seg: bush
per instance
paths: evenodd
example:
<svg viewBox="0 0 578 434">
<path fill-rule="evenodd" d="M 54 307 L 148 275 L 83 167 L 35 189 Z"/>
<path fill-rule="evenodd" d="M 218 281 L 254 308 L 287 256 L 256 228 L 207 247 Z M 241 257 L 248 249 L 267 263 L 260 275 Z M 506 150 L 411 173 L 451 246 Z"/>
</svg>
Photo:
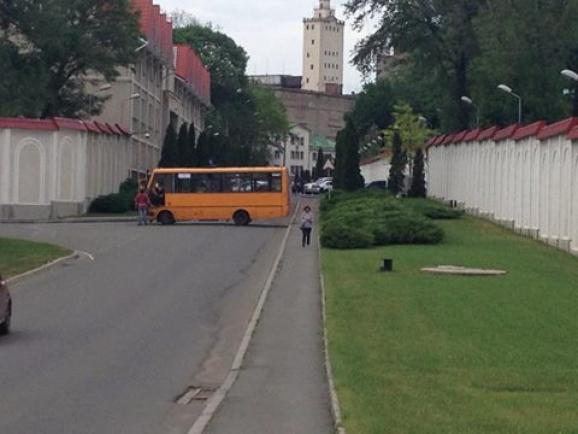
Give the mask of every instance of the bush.
<svg viewBox="0 0 578 434">
<path fill-rule="evenodd" d="M 441 215 L 446 211 L 454 211 L 428 201 L 417 202 L 400 200 L 382 192 L 361 192 L 356 194 L 346 193 L 340 193 L 322 202 L 321 231 L 321 242 L 324 247 L 347 249 L 396 244 L 433 244 L 441 242 L 444 236 L 443 230 L 434 224 L 427 216 L 432 215 Z"/>
<path fill-rule="evenodd" d="M 374 243 L 374 238 L 372 233 L 363 228 L 358 227 L 345 224 L 343 221 L 328 221 L 323 227 L 321 234 L 321 242 L 324 247 L 340 249 L 347 249 L 366 248 L 371 247 Z"/>
<path fill-rule="evenodd" d="M 408 207 L 418 213 L 423 215 L 428 218 L 436 220 L 441 219 L 456 219 L 460 218 L 464 215 L 464 211 L 450 208 L 442 204 L 426 199 L 405 199 L 404 202 Z"/>
<path fill-rule="evenodd" d="M 89 212 L 94 213 L 124 213 L 129 211 L 132 198 L 127 200 L 127 196 L 125 194 L 117 193 L 112 194 L 100 196 L 93 200 L 89 208 Z"/>
</svg>

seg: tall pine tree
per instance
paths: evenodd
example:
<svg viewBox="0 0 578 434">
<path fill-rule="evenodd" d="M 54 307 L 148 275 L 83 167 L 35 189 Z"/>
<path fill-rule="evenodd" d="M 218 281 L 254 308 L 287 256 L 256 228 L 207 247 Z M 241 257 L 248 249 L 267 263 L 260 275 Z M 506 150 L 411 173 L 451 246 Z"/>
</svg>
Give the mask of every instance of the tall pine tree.
<svg viewBox="0 0 578 434">
<path fill-rule="evenodd" d="M 177 162 L 177 166 L 182 167 L 187 167 L 186 159 L 187 149 L 189 144 L 188 137 L 188 128 L 186 123 L 183 123 L 179 130 L 177 142 L 178 156 Z"/>
<path fill-rule="evenodd" d="M 391 165 L 389 174 L 388 185 L 388 189 L 392 194 L 396 195 L 402 192 L 404 180 L 404 172 L 407 162 L 406 155 L 402 147 L 401 137 L 398 131 L 395 131 L 393 136 Z"/>
<path fill-rule="evenodd" d="M 324 170 L 323 168 L 325 163 L 325 159 L 324 154 L 322 148 L 319 148 L 317 156 L 316 164 L 315 169 L 316 173 L 316 177 L 322 177 L 324 174 Z"/>
<path fill-rule="evenodd" d="M 176 131 L 174 123 L 170 122 L 167 128 L 161 152 L 161 158 L 159 162 L 159 167 L 174 167 L 178 166 L 179 159 L 178 144 L 177 145 L 178 140 Z"/>
<path fill-rule="evenodd" d="M 200 135 L 198 139 L 197 145 L 195 149 L 195 162 L 198 167 L 204 167 L 208 165 L 209 161 L 209 144 L 210 138 L 209 134 L 204 130 Z"/>
<path fill-rule="evenodd" d="M 364 187 L 364 180 L 360 170 L 359 136 L 352 121 L 349 119 L 346 124 L 343 144 L 346 157 L 343 166 L 343 183 L 342 187 L 347 191 L 355 191 Z"/>
<path fill-rule="evenodd" d="M 420 148 L 418 148 L 415 153 L 413 164 L 413 173 L 412 182 L 410 190 L 408 194 L 411 197 L 421 198 L 425 198 L 427 193 L 426 189 L 425 178 L 424 151 Z"/>
<path fill-rule="evenodd" d="M 341 129 L 337 134 L 336 139 L 336 148 L 335 167 L 333 175 L 333 185 L 335 189 L 344 189 L 344 168 L 347 157 L 345 150 L 345 129 Z"/>
</svg>

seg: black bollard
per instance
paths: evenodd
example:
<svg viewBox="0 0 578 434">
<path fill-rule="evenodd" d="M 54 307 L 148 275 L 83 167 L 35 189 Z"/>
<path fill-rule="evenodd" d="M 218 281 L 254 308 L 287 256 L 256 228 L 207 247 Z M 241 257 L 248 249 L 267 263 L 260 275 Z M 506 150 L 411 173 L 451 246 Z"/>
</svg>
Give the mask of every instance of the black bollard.
<svg viewBox="0 0 578 434">
<path fill-rule="evenodd" d="M 384 258 L 383 261 L 383 266 L 381 269 L 381 271 L 386 272 L 391 272 L 393 269 L 393 259 L 388 258 Z"/>
</svg>

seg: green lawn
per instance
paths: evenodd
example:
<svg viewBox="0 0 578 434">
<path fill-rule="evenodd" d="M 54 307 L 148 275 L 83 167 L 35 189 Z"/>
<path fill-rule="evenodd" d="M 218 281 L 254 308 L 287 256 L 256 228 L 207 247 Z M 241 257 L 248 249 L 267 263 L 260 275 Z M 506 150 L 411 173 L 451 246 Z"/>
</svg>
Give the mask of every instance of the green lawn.
<svg viewBox="0 0 578 434">
<path fill-rule="evenodd" d="M 481 220 L 466 217 L 462 220 L 438 221 L 446 233 L 446 242 L 433 246 L 400 246 L 351 251 L 323 250 L 323 267 L 327 290 L 327 309 L 331 359 L 348 434 L 424 433 L 578 433 L 578 259 Z M 457 265 L 506 269 L 509 274 L 504 277 L 471 277 L 428 275 L 418 271 L 422 266 Z M 377 272 L 384 256 L 394 258 L 395 273 Z"/>
<path fill-rule="evenodd" d="M 20 240 L 0 238 L 0 272 L 4 278 L 16 275 L 35 268 L 61 257 L 71 253 L 69 250 L 48 244 L 42 243 L 36 243 Z"/>
</svg>

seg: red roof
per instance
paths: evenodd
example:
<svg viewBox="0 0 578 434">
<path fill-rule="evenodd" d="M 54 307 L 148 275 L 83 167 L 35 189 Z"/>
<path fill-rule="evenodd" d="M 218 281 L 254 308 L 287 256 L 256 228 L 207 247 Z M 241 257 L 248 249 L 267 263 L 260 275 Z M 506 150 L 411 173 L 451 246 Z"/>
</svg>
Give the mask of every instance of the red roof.
<svg viewBox="0 0 578 434">
<path fill-rule="evenodd" d="M 180 78 L 186 82 L 196 96 L 206 105 L 210 105 L 210 93 L 211 79 L 209 71 L 202 62 L 199 56 L 189 45 L 179 44 L 176 47 L 176 54 L 175 65 L 176 73 Z"/>
<path fill-rule="evenodd" d="M 109 134 L 113 134 L 113 133 L 106 124 L 95 121 L 94 123 L 101 133 Z"/>
<path fill-rule="evenodd" d="M 478 137 L 482 129 L 478 128 L 477 129 L 469 131 L 465 136 L 464 139 L 465 142 L 470 142 L 475 141 Z"/>
<path fill-rule="evenodd" d="M 123 135 L 129 136 L 131 135 L 129 131 L 125 128 L 119 124 L 115 124 L 115 125 L 118 131 Z"/>
<path fill-rule="evenodd" d="M 465 137 L 468 132 L 468 130 L 465 130 L 455 135 L 452 141 L 452 143 L 462 143 Z"/>
<path fill-rule="evenodd" d="M 569 118 L 547 126 L 542 129 L 538 134 L 538 139 L 543 140 L 560 135 L 569 133 L 572 128 L 578 125 L 578 118 L 574 117 Z"/>
<path fill-rule="evenodd" d="M 52 119 L 38 119 L 16 118 L 0 118 L 0 129 L 23 129 L 27 130 L 48 131 L 53 131 L 59 129 Z"/>
<path fill-rule="evenodd" d="M 455 133 L 451 134 L 449 134 L 445 136 L 445 137 L 441 143 L 443 145 L 451 144 L 454 138 L 457 134 Z"/>
<path fill-rule="evenodd" d="M 173 47 L 172 40 L 173 28 L 171 23 L 167 18 L 166 14 L 161 13 L 160 6 L 153 4 L 153 0 L 132 0 L 132 7 L 139 13 L 140 17 L 139 25 L 142 33 L 149 43 L 149 50 L 156 54 L 168 64 L 172 64 L 173 58 Z"/>
<path fill-rule="evenodd" d="M 522 140 L 529 137 L 535 136 L 542 130 L 545 125 L 545 121 L 540 121 L 524 126 L 520 126 L 514 134 L 513 139 L 516 141 Z"/>
<path fill-rule="evenodd" d="M 86 127 L 87 131 L 95 133 L 99 133 L 101 132 L 98 128 L 93 121 L 86 121 L 84 123 Z"/>
<path fill-rule="evenodd" d="M 495 142 L 499 142 L 513 137 L 519 127 L 519 124 L 513 124 L 500 130 L 495 133 L 493 139 Z"/>
<path fill-rule="evenodd" d="M 488 128 L 480 132 L 479 136 L 477 138 L 478 141 L 482 141 L 492 139 L 498 130 L 499 129 L 496 125 L 492 127 Z"/>
<path fill-rule="evenodd" d="M 62 118 L 56 117 L 58 118 L 53 118 L 54 123 L 57 125 L 58 129 L 68 129 L 80 131 L 87 131 L 85 124 L 81 120 L 77 119 Z"/>
<path fill-rule="evenodd" d="M 444 140 L 446 136 L 447 135 L 439 135 L 435 140 L 433 143 L 433 146 L 437 146 L 441 145 Z"/>
</svg>

